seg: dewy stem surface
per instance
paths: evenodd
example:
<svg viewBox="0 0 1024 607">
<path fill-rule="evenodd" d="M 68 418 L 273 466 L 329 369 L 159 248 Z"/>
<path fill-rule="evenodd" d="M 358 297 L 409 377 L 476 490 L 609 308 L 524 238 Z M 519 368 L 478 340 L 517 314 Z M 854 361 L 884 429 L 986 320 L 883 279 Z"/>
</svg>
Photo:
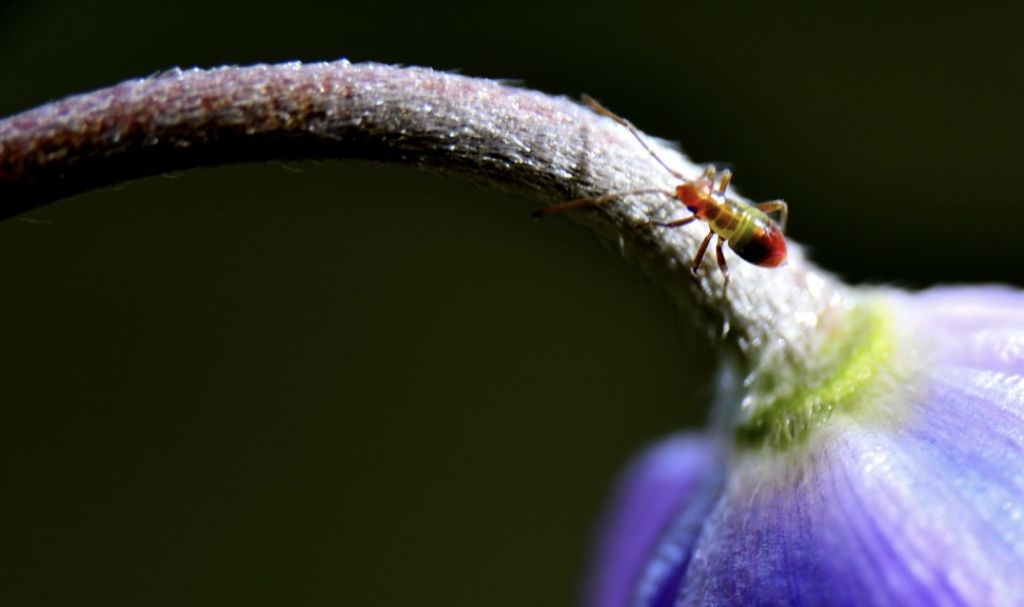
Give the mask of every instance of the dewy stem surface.
<svg viewBox="0 0 1024 607">
<path fill-rule="evenodd" d="M 623 126 L 573 101 L 481 79 L 423 69 L 342 62 L 269 65 L 169 71 L 55 102 L 0 120 L 0 217 L 9 217 L 81 191 L 169 171 L 234 162 L 322 158 L 360 158 L 413 165 L 512 190 L 544 205 L 616 192 L 658 189 L 672 192 L 679 182 L 644 149 Z M 727 292 L 711 258 L 693 278 L 688 267 L 708 227 L 700 221 L 674 230 L 653 225 L 689 215 L 677 200 L 654 194 L 632 196 L 566 216 L 588 226 L 625 255 L 636 260 L 669 291 L 691 321 L 706 328 L 719 349 L 737 353 L 755 388 L 770 377 L 777 387 L 799 385 L 809 367 L 806 362 L 835 347 L 832 340 L 860 313 L 852 291 L 808 261 L 799 246 L 790 242 L 787 265 L 770 269 L 755 267 L 726 251 L 732 277 Z M 796 437 L 810 424 L 792 411 L 821 409 L 813 402 L 853 389 L 857 366 L 852 362 L 832 365 L 836 379 L 819 381 L 815 393 L 791 391 L 793 400 L 754 400 L 742 436 Z M 689 179 L 703 171 L 664 142 L 641 135 L 667 165 Z M 789 200 L 793 215 L 820 201 Z M 856 354 L 865 366 L 879 355 Z M 790 429 L 771 429 L 778 422 Z"/>
</svg>

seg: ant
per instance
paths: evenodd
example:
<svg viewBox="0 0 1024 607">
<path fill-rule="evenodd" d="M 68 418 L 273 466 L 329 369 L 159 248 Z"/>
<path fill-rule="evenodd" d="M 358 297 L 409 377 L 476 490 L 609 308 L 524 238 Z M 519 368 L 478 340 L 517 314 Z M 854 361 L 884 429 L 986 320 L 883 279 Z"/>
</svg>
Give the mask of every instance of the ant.
<svg viewBox="0 0 1024 607">
<path fill-rule="evenodd" d="M 589 199 L 577 199 L 534 211 L 533 216 L 538 218 L 557 213 L 596 206 L 631 195 L 652 194 L 663 194 L 680 201 L 692 215 L 686 218 L 665 222 L 649 222 L 649 224 L 669 228 L 681 227 L 699 219 L 707 222 L 710 229 L 699 247 L 691 265 L 691 272 L 696 275 L 713 236 L 717 235 L 716 252 L 717 264 L 724 277 L 723 291 L 728 287 L 729 275 L 723 251 L 723 243 L 728 243 L 731 249 L 746 261 L 764 267 L 777 267 L 786 260 L 787 248 L 783 234 L 788 214 L 788 206 L 782 199 L 751 205 L 726 197 L 725 193 L 731 179 L 731 171 L 722 171 L 716 182 L 716 167 L 708 166 L 700 177 L 690 180 L 668 166 L 643 139 L 638 131 L 630 122 L 608 110 L 591 97 L 584 95 L 583 100 L 590 108 L 624 126 L 659 164 L 682 183 L 672 191 L 649 189 L 612 193 Z M 776 224 L 767 214 L 778 211 L 781 225 Z"/>
</svg>

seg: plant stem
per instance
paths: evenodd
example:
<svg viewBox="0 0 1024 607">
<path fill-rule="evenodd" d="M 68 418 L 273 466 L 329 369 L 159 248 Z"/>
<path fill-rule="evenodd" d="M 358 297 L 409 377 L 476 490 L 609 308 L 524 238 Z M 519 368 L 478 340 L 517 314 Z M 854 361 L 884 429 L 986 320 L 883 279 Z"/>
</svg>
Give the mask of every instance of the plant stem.
<svg viewBox="0 0 1024 607">
<path fill-rule="evenodd" d="M 416 165 L 486 183 L 550 204 L 571 199 L 639 189 L 673 189 L 677 182 L 622 126 L 570 100 L 478 79 L 423 69 L 338 61 L 333 63 L 265 65 L 170 71 L 47 104 L 0 121 L 0 217 L 8 217 L 86 190 L 159 173 L 232 162 L 336 158 L 359 158 Z M 732 278 L 726 293 L 712 259 L 693 278 L 688 265 L 708 228 L 701 221 L 678 229 L 655 228 L 646 222 L 676 220 L 689 214 L 677 201 L 657 194 L 631 197 L 565 216 L 588 225 L 656 276 L 694 319 L 715 334 L 729 333 L 726 340 L 748 370 L 790 368 L 798 370 L 820 349 L 830 327 L 842 325 L 855 300 L 849 289 L 808 262 L 799 247 L 790 244 L 788 265 L 773 269 L 757 268 L 728 253 Z M 696 177 L 702 170 L 660 141 L 648 140 L 662 159 L 683 175 Z M 796 212 L 809 201 L 795 201 Z"/>
</svg>

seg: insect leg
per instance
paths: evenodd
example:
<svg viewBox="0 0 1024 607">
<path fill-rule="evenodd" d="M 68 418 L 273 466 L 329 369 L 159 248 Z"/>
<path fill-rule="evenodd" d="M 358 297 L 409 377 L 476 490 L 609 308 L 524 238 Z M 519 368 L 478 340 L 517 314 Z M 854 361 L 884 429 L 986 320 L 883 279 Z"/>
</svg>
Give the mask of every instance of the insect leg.
<svg viewBox="0 0 1024 607">
<path fill-rule="evenodd" d="M 596 112 L 613 120 L 619 124 L 627 128 L 630 132 L 650 155 L 665 169 L 675 177 L 682 181 L 686 181 L 686 178 L 679 173 L 668 166 L 653 150 L 644 140 L 637 129 L 627 120 L 617 115 L 606 108 L 590 96 L 584 94 L 582 97 L 583 102 Z"/>
<path fill-rule="evenodd" d="M 788 214 L 788 206 L 786 202 L 782 200 L 775 200 L 754 205 L 760 210 L 767 213 L 774 212 L 778 212 L 780 216 L 780 225 L 784 233 L 786 229 Z"/>
<path fill-rule="evenodd" d="M 728 170 L 724 170 L 721 174 L 720 180 L 716 189 L 718 194 L 724 194 L 731 180 L 732 172 Z"/>
<path fill-rule="evenodd" d="M 695 276 L 702 262 L 707 249 L 711 240 L 714 235 L 714 231 L 709 231 L 708 235 L 704 239 L 698 249 L 691 266 L 691 272 Z"/>
<path fill-rule="evenodd" d="M 539 218 L 554 214 L 585 208 L 597 206 L 618 199 L 628 196 L 650 194 L 663 194 L 675 199 L 675 193 L 664 190 L 647 189 L 649 190 L 636 190 L 606 194 L 595 198 L 577 199 L 535 210 L 531 213 L 534 218 Z"/>
<path fill-rule="evenodd" d="M 695 215 L 692 216 L 685 218 L 668 222 L 647 222 L 648 225 L 651 225 L 668 228 L 673 228 L 680 227 L 686 225 L 699 218 Z"/>
<path fill-rule="evenodd" d="M 729 274 L 723 250 L 724 239 L 719 235 L 717 240 L 716 249 L 716 257 L 719 268 L 724 277 L 723 292 L 727 289 L 729 282 Z"/>
</svg>

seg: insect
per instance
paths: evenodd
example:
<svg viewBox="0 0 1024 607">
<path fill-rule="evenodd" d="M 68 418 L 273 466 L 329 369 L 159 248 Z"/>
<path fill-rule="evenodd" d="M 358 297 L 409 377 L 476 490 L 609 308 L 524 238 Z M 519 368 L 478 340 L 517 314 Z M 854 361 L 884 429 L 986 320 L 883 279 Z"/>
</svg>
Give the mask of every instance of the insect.
<svg viewBox="0 0 1024 607">
<path fill-rule="evenodd" d="M 669 228 L 681 227 L 699 219 L 709 224 L 709 232 L 700 245 L 691 263 L 691 272 L 696 275 L 713 237 L 717 235 L 716 252 L 717 264 L 724 277 L 724 288 L 728 287 L 729 275 L 723 249 L 725 243 L 744 260 L 762 267 L 777 267 L 786 260 L 787 248 L 783 234 L 788 214 L 787 204 L 782 200 L 774 200 L 757 204 L 753 206 L 725 196 L 732 172 L 725 170 L 716 176 L 716 168 L 710 165 L 697 179 L 688 179 L 668 166 L 643 139 L 638 131 L 630 122 L 607 109 L 588 96 L 583 96 L 584 102 L 599 114 L 606 116 L 628 129 L 645 150 L 666 170 L 682 182 L 672 191 L 657 189 L 646 189 L 606 194 L 595 198 L 573 200 L 534 211 L 536 217 L 596 206 L 631 195 L 662 194 L 678 200 L 692 214 L 688 217 L 667 222 L 649 222 L 653 225 Z M 780 224 L 776 224 L 767 214 L 779 212 Z"/>
</svg>

